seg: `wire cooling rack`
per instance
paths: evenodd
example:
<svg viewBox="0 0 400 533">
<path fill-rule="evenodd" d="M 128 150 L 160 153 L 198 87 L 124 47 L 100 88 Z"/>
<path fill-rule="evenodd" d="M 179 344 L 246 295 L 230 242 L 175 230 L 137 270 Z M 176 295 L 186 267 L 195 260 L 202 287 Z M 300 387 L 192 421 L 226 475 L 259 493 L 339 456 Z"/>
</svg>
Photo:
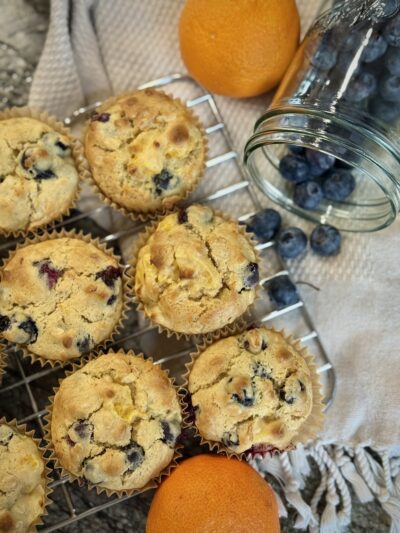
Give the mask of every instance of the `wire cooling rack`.
<svg viewBox="0 0 400 533">
<path fill-rule="evenodd" d="M 243 222 L 262 208 L 237 152 L 213 96 L 205 91 L 189 76 L 174 74 L 144 84 L 138 88 L 161 88 L 185 101 L 187 105 L 195 111 L 205 125 L 209 143 L 209 158 L 200 193 L 195 193 L 189 201 L 205 203 L 223 210 Z M 35 429 L 38 436 L 43 437 L 43 418 L 46 413 L 47 398 L 52 394 L 52 389 L 64 374 L 62 369 L 42 368 L 21 358 L 11 347 L 7 347 L 8 365 L 0 392 L 0 415 L 17 418 L 19 423 L 27 423 L 30 428 Z M 316 358 L 323 385 L 326 407 L 332 402 L 335 390 L 335 374 L 333 366 L 326 353 L 301 296 L 299 302 L 283 309 L 274 309 L 265 291 L 253 314 L 252 321 L 284 329 L 307 345 Z M 126 325 L 112 346 L 142 351 L 167 368 L 179 380 L 193 345 L 158 334 L 156 328 L 138 318 L 133 310 Z M 83 492 L 87 490 L 60 478 L 57 472 L 53 470 L 52 495 L 55 503 L 51 505 L 42 530 L 47 533 L 70 526 L 76 522 L 117 505 L 131 497 L 116 498 L 93 494 L 89 500 Z M 110 208 L 96 202 L 89 194 L 80 202 L 78 211 L 57 227 L 82 227 L 114 248 L 117 253 L 123 253 L 124 247 L 143 228 L 143 224 L 136 224 L 112 212 Z M 273 241 L 258 244 L 264 274 L 261 285 L 276 276 L 290 276 L 286 266 L 275 252 Z M 79 109 L 65 120 L 66 125 L 75 126 L 101 102 L 97 102 L 92 105 Z M 16 244 L 16 240 L 7 240 L 0 244 L 0 257 Z M 57 513 L 51 510 L 57 503 Z"/>
</svg>

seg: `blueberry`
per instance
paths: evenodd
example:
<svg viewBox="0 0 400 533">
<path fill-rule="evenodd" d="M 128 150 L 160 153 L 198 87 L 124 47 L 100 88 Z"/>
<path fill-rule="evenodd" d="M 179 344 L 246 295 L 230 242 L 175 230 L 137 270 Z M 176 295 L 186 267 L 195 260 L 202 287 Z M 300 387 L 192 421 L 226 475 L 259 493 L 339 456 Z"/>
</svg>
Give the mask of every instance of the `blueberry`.
<svg viewBox="0 0 400 533">
<path fill-rule="evenodd" d="M 303 155 L 305 151 L 305 148 L 300 146 L 294 145 L 288 145 L 288 148 L 292 154 L 299 155 Z"/>
<path fill-rule="evenodd" d="M 310 172 L 313 177 L 318 177 L 322 175 L 327 171 L 332 168 L 335 162 L 335 157 L 331 155 L 318 151 L 310 149 L 306 149 L 306 158 L 310 166 Z"/>
<path fill-rule="evenodd" d="M 257 263 L 252 262 L 248 264 L 246 268 L 246 272 L 244 280 L 244 290 L 248 290 L 255 286 L 259 281 L 259 268 Z"/>
<path fill-rule="evenodd" d="M 319 255 L 324 256 L 328 256 L 335 255 L 340 252 L 341 242 L 341 236 L 338 230 L 332 226 L 325 224 L 321 224 L 316 226 L 311 234 L 310 241 L 311 247 L 314 252 Z"/>
<path fill-rule="evenodd" d="M 295 186 L 293 198 L 294 203 L 299 206 L 305 209 L 316 209 L 321 201 L 323 197 L 322 189 L 318 183 L 314 181 L 307 181 L 309 182 L 300 183 Z"/>
<path fill-rule="evenodd" d="M 284 178 L 290 181 L 297 183 L 302 182 L 307 180 L 311 178 L 309 165 L 303 156 L 289 155 L 284 156 L 280 162 L 279 167 L 280 172 Z"/>
<path fill-rule="evenodd" d="M 21 156 L 21 165 L 23 169 L 29 172 L 33 179 L 42 180 L 51 179 L 57 177 L 54 173 L 50 168 L 46 169 L 39 169 L 33 164 L 31 156 L 29 155 L 29 151 L 24 151 Z"/>
<path fill-rule="evenodd" d="M 306 388 L 303 382 L 299 380 L 298 379 L 299 388 L 300 386 L 300 391 L 303 392 L 307 389 Z"/>
<path fill-rule="evenodd" d="M 322 186 L 324 197 L 329 200 L 336 201 L 343 201 L 354 191 L 356 184 L 353 174 L 349 170 L 343 169 L 333 169 L 324 180 Z"/>
<path fill-rule="evenodd" d="M 43 261 L 37 261 L 32 264 L 35 266 L 39 266 L 39 274 L 46 277 L 47 281 L 48 288 L 51 289 L 55 286 L 59 278 L 63 273 L 65 271 L 56 269 L 48 259 Z"/>
<path fill-rule="evenodd" d="M 122 450 L 126 453 L 126 461 L 128 464 L 128 470 L 132 471 L 139 467 L 143 462 L 145 454 L 144 449 L 137 443 L 133 442 Z"/>
<path fill-rule="evenodd" d="M 368 72 L 362 72 L 355 76 L 350 82 L 346 90 L 346 98 L 349 102 L 356 103 L 361 102 L 366 99 L 373 95 L 376 91 L 377 87 L 377 82 L 376 78 L 372 73 Z"/>
<path fill-rule="evenodd" d="M 284 389 L 281 389 L 279 393 L 280 400 L 285 402 L 289 404 L 291 404 L 295 403 L 296 400 L 295 397 L 287 395 Z"/>
<path fill-rule="evenodd" d="M 250 407 L 254 405 L 254 398 L 252 397 L 247 396 L 245 389 L 244 391 L 243 389 L 242 394 L 233 394 L 231 397 L 234 401 L 245 407 Z"/>
<path fill-rule="evenodd" d="M 223 435 L 222 441 L 225 446 L 230 448 L 231 447 L 235 447 L 239 445 L 239 438 L 237 434 L 238 433 L 230 432 L 225 432 Z"/>
<path fill-rule="evenodd" d="M 300 299 L 297 290 L 295 286 L 287 276 L 278 276 L 268 281 L 264 284 L 264 288 L 268 291 L 269 296 L 274 305 L 279 309 L 283 309 L 284 308 L 298 303 Z"/>
<path fill-rule="evenodd" d="M 76 344 L 79 351 L 82 354 L 86 353 L 90 351 L 92 345 L 92 341 L 90 335 L 86 335 L 83 339 L 78 339 Z"/>
<path fill-rule="evenodd" d="M 380 7 L 382 11 L 379 13 L 378 18 L 387 18 L 393 16 L 395 13 L 399 8 L 399 1 L 397 0 L 385 0 L 384 5 L 378 7 Z"/>
<path fill-rule="evenodd" d="M 156 194 L 161 195 L 163 191 L 168 189 L 170 185 L 171 180 L 175 179 L 174 178 L 172 174 L 167 170 L 163 169 L 160 173 L 153 176 L 153 180 L 155 187 Z"/>
<path fill-rule="evenodd" d="M 273 209 L 268 208 L 259 212 L 255 215 L 246 223 L 249 231 L 255 234 L 258 239 L 265 242 L 269 241 L 275 237 L 279 230 L 281 225 L 281 216 L 277 211 Z"/>
<path fill-rule="evenodd" d="M 299 228 L 294 227 L 290 227 L 285 230 L 278 236 L 277 243 L 277 250 L 281 257 L 286 259 L 298 257 L 302 253 L 303 253 L 307 246 L 307 238 L 304 232 Z"/>
<path fill-rule="evenodd" d="M 122 271 L 120 267 L 108 266 L 107 268 L 103 270 L 96 273 L 95 278 L 96 280 L 100 278 L 107 286 L 111 288 L 114 287 L 115 281 L 118 279 L 122 276 Z"/>
<path fill-rule="evenodd" d="M 311 64 L 315 67 L 323 71 L 327 71 L 331 69 L 336 63 L 337 57 L 337 52 L 334 47 L 325 41 L 322 41 L 319 47 L 314 55 L 311 60 Z"/>
<path fill-rule="evenodd" d="M 115 302 L 117 298 L 116 295 L 111 295 L 108 299 L 106 303 L 106 305 L 113 305 Z"/>
<path fill-rule="evenodd" d="M 32 344 L 36 342 L 38 335 L 38 329 L 35 322 L 29 317 L 28 319 L 24 321 L 19 324 L 18 328 L 22 330 L 26 333 L 28 334 L 28 340 L 24 343 L 27 344 Z"/>
<path fill-rule="evenodd" d="M 389 45 L 396 47 L 400 47 L 400 17 L 397 17 L 390 20 L 386 25 L 383 32 L 385 38 Z"/>
<path fill-rule="evenodd" d="M 63 151 L 65 151 L 69 149 L 70 147 L 69 145 L 65 144 L 60 140 L 56 141 L 55 145 Z"/>
<path fill-rule="evenodd" d="M 400 76 L 400 54 L 398 49 L 396 48 L 389 48 L 389 49 L 386 54 L 384 59 L 385 65 L 391 74 L 395 76 Z"/>
<path fill-rule="evenodd" d="M 0 315 L 0 332 L 2 332 L 8 330 L 11 326 L 11 321 L 9 317 L 5 315 Z"/>
<path fill-rule="evenodd" d="M 163 436 L 162 441 L 168 445 L 170 446 L 174 446 L 176 441 L 177 435 L 175 435 L 171 426 L 166 420 L 162 420 L 160 423 L 163 434 Z"/>
<path fill-rule="evenodd" d="M 384 77 L 383 78 L 380 83 L 380 93 L 384 100 L 391 102 L 400 102 L 400 77 L 396 76 L 389 75 Z"/>
<path fill-rule="evenodd" d="M 400 108 L 392 103 L 383 101 L 384 100 L 376 98 L 370 102 L 369 109 L 371 114 L 378 119 L 388 123 L 392 123 L 400 118 Z"/>
<path fill-rule="evenodd" d="M 63 437 L 63 440 L 65 440 L 69 447 L 73 447 L 77 444 L 68 436 L 70 435 L 65 435 L 67 436 Z"/>
<path fill-rule="evenodd" d="M 104 123 L 108 122 L 110 118 L 110 113 L 93 113 L 91 117 L 91 122 L 96 121 Z"/>
<path fill-rule="evenodd" d="M 367 44 L 362 53 L 361 57 L 362 61 L 366 63 L 370 63 L 376 60 L 385 54 L 388 46 L 387 42 L 383 36 L 377 33 L 372 34 Z"/>
<path fill-rule="evenodd" d="M 271 370 L 266 368 L 261 362 L 257 361 L 258 362 L 254 363 L 252 368 L 255 377 L 259 377 L 263 379 L 270 379 L 272 374 L 271 375 Z"/>
<path fill-rule="evenodd" d="M 188 222 L 188 215 L 186 210 L 184 209 L 180 209 L 178 213 L 178 220 L 179 224 L 184 224 Z"/>
<path fill-rule="evenodd" d="M 84 440 L 89 439 L 92 437 L 94 430 L 93 424 L 92 424 L 87 420 L 79 420 L 73 424 L 72 429 L 76 434 L 79 438 Z"/>
<path fill-rule="evenodd" d="M 359 32 L 352 30 L 354 31 L 349 32 L 349 33 L 341 43 L 341 49 L 346 52 L 354 52 L 359 46 L 362 41 L 362 36 Z"/>
</svg>

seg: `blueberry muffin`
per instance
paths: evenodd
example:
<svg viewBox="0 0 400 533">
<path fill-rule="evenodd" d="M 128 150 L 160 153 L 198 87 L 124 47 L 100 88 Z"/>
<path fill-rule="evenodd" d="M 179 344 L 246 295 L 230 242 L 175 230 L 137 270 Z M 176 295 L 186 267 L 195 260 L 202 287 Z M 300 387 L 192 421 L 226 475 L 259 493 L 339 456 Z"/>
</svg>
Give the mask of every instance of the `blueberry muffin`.
<svg viewBox="0 0 400 533">
<path fill-rule="evenodd" d="M 44 511 L 46 500 L 46 476 L 45 463 L 42 455 L 33 439 L 0 420 L 0 533 L 21 533 L 30 532 L 35 530 L 34 524 L 38 522 Z"/>
<path fill-rule="evenodd" d="M 188 386 L 197 429 L 204 439 L 223 444 L 229 451 L 240 453 L 261 445 L 267 445 L 282 450 L 290 446 L 310 415 L 313 404 L 313 390 L 311 372 L 304 358 L 280 333 L 264 328 L 257 328 L 217 341 L 207 348 L 195 359 L 188 378 Z"/>
<path fill-rule="evenodd" d="M 29 352 L 46 360 L 65 361 L 83 355 L 110 336 L 120 320 L 123 308 L 123 291 L 122 270 L 116 258 L 91 243 L 79 238 L 60 237 L 24 246 L 18 249 L 2 270 L 0 286 L 0 334 L 9 341 L 25 346 Z"/>
<path fill-rule="evenodd" d="M 102 355 L 64 379 L 54 399 L 50 425 L 52 447 L 61 466 L 72 475 L 86 480 L 91 484 L 113 491 L 130 491 L 143 488 L 150 480 L 157 477 L 173 458 L 175 444 L 181 430 L 181 414 L 176 392 L 165 373 L 150 361 L 130 353 L 119 352 Z"/>
<path fill-rule="evenodd" d="M 135 277 L 135 288 L 136 296 L 147 316 L 154 322 L 175 332 L 187 334 L 202 334 L 214 331 L 225 326 L 241 316 L 254 301 L 259 277 L 257 258 L 254 248 L 237 224 L 213 213 L 209 207 L 194 205 L 186 209 L 167 215 L 157 226 L 155 230 L 138 252 Z"/>
<path fill-rule="evenodd" d="M 0 120 L 0 233 L 29 231 L 51 222 L 67 212 L 77 196 L 79 180 L 77 166 L 72 153 L 72 139 L 54 130 L 48 125 L 36 119 L 27 117 L 15 117 Z"/>
<path fill-rule="evenodd" d="M 184 105 L 165 94 L 151 89 L 128 94 L 103 104 L 91 118 L 85 137 L 85 150 L 95 182 L 105 196 L 120 207 L 130 212 L 148 213 L 169 208 L 188 195 L 195 186 L 202 174 L 205 166 L 206 149 L 203 132 L 196 119 Z"/>
</svg>

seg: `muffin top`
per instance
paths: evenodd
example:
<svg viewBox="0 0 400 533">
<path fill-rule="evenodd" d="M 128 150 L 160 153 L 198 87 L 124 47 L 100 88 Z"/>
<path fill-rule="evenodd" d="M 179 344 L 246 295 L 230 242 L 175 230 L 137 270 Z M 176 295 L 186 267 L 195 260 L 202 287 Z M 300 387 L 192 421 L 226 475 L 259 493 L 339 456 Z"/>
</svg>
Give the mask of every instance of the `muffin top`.
<svg viewBox="0 0 400 533">
<path fill-rule="evenodd" d="M 71 152 L 71 139 L 53 130 L 46 124 L 38 120 L 26 117 L 0 120 L 0 232 L 11 232 L 31 230 L 54 220 L 67 211 L 73 202 L 77 192 L 79 179 L 77 170 Z"/>
<path fill-rule="evenodd" d="M 206 150 L 203 133 L 195 118 L 184 105 L 165 94 L 151 89 L 126 94 L 112 103 L 104 103 L 92 117 L 86 133 L 85 149 L 94 179 L 105 196 L 120 206 L 130 211 L 149 212 L 171 207 L 188 194 L 194 187 L 203 172 L 205 161 Z"/>
<path fill-rule="evenodd" d="M 296 350 L 280 333 L 264 328 L 257 328 L 217 341 L 202 352 L 195 361 L 189 375 L 188 386 L 196 417 L 195 423 L 203 438 L 222 443 L 231 451 L 239 453 L 249 450 L 252 446 L 267 445 L 282 449 L 287 448 L 311 413 L 313 398 L 310 371 L 304 358 Z"/>
<path fill-rule="evenodd" d="M 173 458 L 175 442 L 181 430 L 181 412 L 175 389 L 164 372 L 150 361 L 134 355 L 120 352 L 103 355 L 93 360 L 63 380 L 55 396 L 51 424 L 51 437 L 56 455 L 63 468 L 76 476 L 84 478 L 91 483 L 110 490 L 122 491 L 142 488 L 152 479 L 158 476 Z"/>
<path fill-rule="evenodd" d="M 258 264 L 254 248 L 236 223 L 223 219 L 206 206 L 194 205 L 186 209 L 169 215 L 164 218 L 139 252 L 136 267 L 135 291 L 138 299 L 143 306 L 145 313 L 156 323 L 173 331 L 188 334 L 201 334 L 216 330 L 232 322 L 244 313 L 255 298 L 255 287 L 259 280 Z"/>
<path fill-rule="evenodd" d="M 45 493 L 46 481 L 44 460 L 35 442 L 29 437 L 20 433 L 15 429 L 4 423 L 0 423 L 0 532 L 15 533 L 23 533 L 30 531 L 33 523 L 43 514 L 45 503 Z"/>
<path fill-rule="evenodd" d="M 19 249 L 7 263 L 1 272 L 2 278 L 0 285 L 0 332 L 7 340 L 26 346 L 30 352 L 47 359 L 63 361 L 80 356 L 90 351 L 94 346 L 110 336 L 120 318 L 123 306 L 123 296 L 122 271 L 116 259 L 94 245 L 77 238 L 62 237 L 28 245 Z"/>
</svg>

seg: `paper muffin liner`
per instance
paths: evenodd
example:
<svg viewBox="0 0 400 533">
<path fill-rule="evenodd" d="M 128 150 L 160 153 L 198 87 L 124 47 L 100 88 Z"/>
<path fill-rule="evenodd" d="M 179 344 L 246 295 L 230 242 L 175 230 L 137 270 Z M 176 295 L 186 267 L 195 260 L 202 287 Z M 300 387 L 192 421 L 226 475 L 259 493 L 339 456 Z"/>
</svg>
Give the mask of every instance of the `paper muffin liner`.
<svg viewBox="0 0 400 533">
<path fill-rule="evenodd" d="M 7 362 L 6 360 L 7 356 L 5 349 L 5 343 L 4 345 L 2 341 L 0 341 L 0 385 L 2 384 L 3 374 L 4 376 Z"/>
<path fill-rule="evenodd" d="M 60 229 L 47 231 L 41 235 L 35 235 L 28 237 L 14 248 L 3 261 L 0 268 L 0 283 L 2 278 L 2 272 L 4 268 L 19 250 L 29 245 L 36 244 L 44 241 L 62 238 L 75 238 L 91 244 L 117 261 L 122 271 L 122 290 L 123 302 L 121 315 L 111 334 L 93 348 L 93 350 L 97 350 L 106 349 L 108 345 L 112 343 L 121 330 L 124 322 L 128 316 L 128 312 L 131 307 L 133 296 L 133 290 L 130 269 L 126 269 L 121 261 L 121 257 L 117 255 L 98 238 L 93 238 L 90 234 L 86 234 L 81 231 Z M 9 345 L 17 347 L 24 357 L 29 358 L 32 363 L 39 362 L 42 367 L 49 365 L 53 367 L 58 366 L 65 366 L 88 355 L 84 354 L 64 361 L 55 359 L 48 359 L 32 352 L 27 346 L 10 341 L 6 341 Z"/>
<path fill-rule="evenodd" d="M 204 127 L 197 115 L 180 99 L 173 96 L 159 89 L 150 89 L 167 96 L 184 107 L 193 123 L 201 132 L 205 151 L 203 161 L 203 167 L 198 176 L 196 181 L 186 191 L 185 195 L 171 207 L 162 207 L 155 210 L 141 211 L 133 211 L 117 203 L 108 197 L 102 190 L 94 178 L 88 161 L 87 164 L 89 172 L 85 176 L 93 192 L 104 204 L 136 222 L 144 222 L 153 220 L 160 216 L 164 216 L 175 209 L 175 207 L 181 205 L 195 190 L 204 176 L 206 170 L 206 166 L 208 151 L 208 141 Z M 106 111 L 106 108 L 116 103 L 121 99 L 130 95 L 138 91 L 126 91 L 114 96 L 112 96 L 102 102 L 102 104 L 94 111 Z M 86 122 L 82 132 L 82 141 L 84 147 L 87 131 L 91 123 L 90 118 Z"/>
<path fill-rule="evenodd" d="M 37 526 L 43 525 L 43 518 L 48 515 L 48 507 L 52 502 L 49 497 L 53 491 L 49 485 L 52 480 L 50 476 L 51 470 L 48 465 L 48 460 L 45 456 L 46 448 L 41 445 L 41 440 L 35 437 L 34 438 L 35 430 L 27 431 L 27 424 L 18 424 L 16 419 L 8 420 L 4 417 L 0 417 L 0 424 L 6 424 L 22 435 L 31 438 L 37 446 L 39 453 L 43 460 L 45 466 L 44 471 L 42 476 L 45 482 L 44 489 L 45 490 L 43 511 L 41 515 L 33 522 L 29 531 L 36 532 L 37 530 Z"/>
<path fill-rule="evenodd" d="M 245 328 L 250 317 L 251 311 L 261 294 L 261 287 L 259 283 L 254 287 L 255 291 L 255 295 L 254 300 L 242 314 L 229 324 L 210 332 L 193 334 L 189 334 L 175 331 L 154 321 L 147 313 L 142 303 L 137 297 L 135 291 L 136 268 L 137 264 L 139 251 L 146 243 L 151 236 L 156 230 L 160 222 L 167 216 L 174 213 L 179 213 L 179 208 L 175 208 L 164 216 L 158 216 L 156 220 L 153 220 L 139 236 L 129 256 L 131 265 L 130 272 L 130 276 L 132 280 L 133 294 L 133 301 L 137 307 L 137 311 L 154 326 L 158 328 L 159 333 L 165 333 L 168 338 L 173 337 L 180 339 L 190 340 L 197 339 L 217 339 L 222 335 L 229 335 L 234 333 L 238 328 Z M 238 227 L 241 234 L 245 236 L 252 246 L 254 251 L 257 263 L 259 267 L 260 279 L 262 279 L 262 267 L 261 258 L 256 246 L 257 243 L 252 233 L 248 232 L 245 226 L 239 224 L 220 210 L 212 209 L 213 213 L 226 221 L 235 223 Z M 194 205 L 202 205 L 200 204 L 191 204 Z"/>
<path fill-rule="evenodd" d="M 49 460 L 54 461 L 54 468 L 60 472 L 61 478 L 66 478 L 70 483 L 77 482 L 80 487 L 85 486 L 90 490 L 96 489 L 97 495 L 105 492 L 108 497 L 115 495 L 119 498 L 126 496 L 136 495 L 158 487 L 161 482 L 178 466 L 178 461 L 182 456 L 183 445 L 179 443 L 179 436 L 175 445 L 173 457 L 168 465 L 156 476 L 139 489 L 124 489 L 120 490 L 110 489 L 96 485 L 85 479 L 70 472 L 62 466 L 57 456 L 52 442 L 51 423 L 55 396 L 60 388 L 62 381 L 76 371 L 81 369 L 89 362 L 103 355 L 121 353 L 141 358 L 154 364 L 153 358 L 147 358 L 141 353 L 137 354 L 131 350 L 112 350 L 91 352 L 85 359 L 73 364 L 71 369 L 66 371 L 64 378 L 58 380 L 58 387 L 53 388 L 54 394 L 49 397 L 49 404 L 47 407 L 47 413 L 44 417 L 45 423 L 44 427 L 46 444 L 45 448 L 50 455 Z M 170 383 L 176 392 L 179 403 L 179 389 L 175 384 L 175 379 L 169 375 L 169 371 L 162 368 Z M 181 430 L 183 430 L 183 413 L 181 412 L 182 417 Z"/>
<path fill-rule="evenodd" d="M 191 394 L 189 390 L 189 376 L 195 362 L 206 349 L 219 340 L 226 338 L 232 335 L 221 335 L 215 340 L 208 339 L 201 344 L 196 346 L 196 350 L 190 354 L 190 360 L 186 365 L 186 372 L 182 375 L 183 380 L 182 389 L 180 393 L 180 397 L 184 419 L 184 427 L 193 429 L 195 434 L 200 440 L 202 445 L 207 445 L 209 449 L 230 457 L 236 457 L 242 459 L 262 457 L 268 454 L 272 455 L 279 454 L 295 449 L 296 445 L 301 443 L 304 444 L 316 438 L 318 434 L 322 429 L 324 420 L 323 408 L 324 408 L 320 382 L 314 358 L 309 352 L 307 348 L 301 345 L 300 341 L 294 339 L 293 335 L 287 335 L 284 330 L 277 330 L 260 325 L 254 328 L 261 328 L 281 334 L 286 341 L 302 356 L 305 361 L 310 372 L 310 376 L 312 384 L 313 403 L 311 412 L 300 428 L 298 432 L 289 445 L 283 449 L 267 444 L 260 446 L 255 450 L 250 449 L 240 453 L 236 453 L 225 446 L 222 442 L 214 441 L 204 438 L 197 427 L 191 402 Z M 238 327 L 233 335 L 239 335 L 251 328 L 242 328 Z"/>
<path fill-rule="evenodd" d="M 33 118 L 44 123 L 57 132 L 68 137 L 71 142 L 71 153 L 78 175 L 78 185 L 74 197 L 71 201 L 70 205 L 66 208 L 54 219 L 50 221 L 31 228 L 10 231 L 0 230 L 0 235 L 16 238 L 33 234 L 43 229 L 51 230 L 52 227 L 61 221 L 70 214 L 71 210 L 75 207 L 81 192 L 82 183 L 88 179 L 89 173 L 89 166 L 84 155 L 84 151 L 81 142 L 72 135 L 71 131 L 55 118 L 44 111 L 27 107 L 13 107 L 0 112 L 0 121 L 13 118 Z"/>
</svg>

